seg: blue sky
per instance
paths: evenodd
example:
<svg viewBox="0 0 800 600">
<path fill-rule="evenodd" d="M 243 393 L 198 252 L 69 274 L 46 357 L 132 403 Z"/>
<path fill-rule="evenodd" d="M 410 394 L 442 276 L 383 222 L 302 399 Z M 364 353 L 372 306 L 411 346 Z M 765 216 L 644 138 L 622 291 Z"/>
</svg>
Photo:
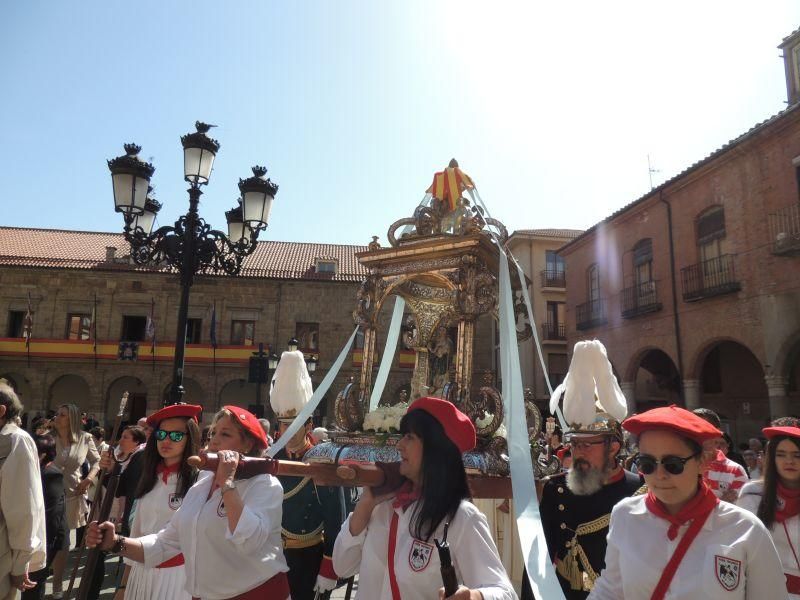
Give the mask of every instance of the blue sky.
<svg viewBox="0 0 800 600">
<path fill-rule="evenodd" d="M 222 145 L 200 214 L 219 229 L 238 194 L 236 182 L 262 163 L 280 186 L 265 239 L 366 244 L 374 233 L 383 239 L 391 221 L 410 215 L 432 178 L 454 156 L 476 183 L 492 214 L 512 229 L 543 227 L 588 227 L 649 189 L 647 154 L 659 170 L 655 183 L 668 178 L 785 106 L 785 81 L 777 44 L 800 24 L 796 2 L 685 1 L 583 3 L 399 1 L 276 2 L 142 1 L 131 3 L 86 0 L 72 3 L 30 0 L 0 3 L 0 225 L 121 231 L 121 218 L 113 211 L 111 181 L 104 161 L 121 153 L 123 142 L 136 141 L 154 162 L 156 197 L 164 204 L 159 223 L 173 222 L 187 207 L 179 136 L 192 130 L 196 118 L 220 125 L 212 131 Z"/>
</svg>

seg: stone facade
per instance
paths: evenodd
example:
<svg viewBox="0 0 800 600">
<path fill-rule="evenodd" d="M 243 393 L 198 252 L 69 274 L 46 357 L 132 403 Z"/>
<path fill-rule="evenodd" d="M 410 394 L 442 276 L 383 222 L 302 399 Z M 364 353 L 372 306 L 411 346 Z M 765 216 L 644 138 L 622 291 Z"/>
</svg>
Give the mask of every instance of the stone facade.
<svg viewBox="0 0 800 600">
<path fill-rule="evenodd" d="M 27 311 L 29 293 L 35 320 L 29 360 L 19 339 L 0 338 L 0 348 L 16 344 L 14 351 L 0 352 L 0 376 L 9 379 L 17 388 L 28 411 L 52 409 L 65 402 L 74 402 L 102 422 L 111 420 L 124 390 L 130 392 L 135 417 L 159 408 L 172 381 L 171 345 L 175 341 L 180 290 L 176 274 L 136 270 L 122 260 L 88 269 L 29 266 L 36 261 L 23 259 L 0 265 L 0 335 L 8 337 L 12 314 Z M 189 319 L 200 319 L 200 337 L 198 345 L 189 345 L 208 358 L 191 360 L 188 349 L 184 377 L 187 401 L 204 405 L 207 420 L 219 406 L 230 403 L 246 406 L 256 403 L 256 385 L 247 383 L 247 358 L 260 341 L 280 354 L 297 331 L 297 323 L 318 323 L 317 347 L 312 351 L 320 360 L 312 379 L 316 387 L 322 380 L 355 327 L 352 315 L 360 273 L 346 281 L 249 276 L 231 277 L 199 276 L 191 289 Z M 122 361 L 112 358 L 47 356 L 44 352 L 66 338 L 68 314 L 92 314 L 96 294 L 97 339 L 114 347 L 122 337 L 123 316 L 147 317 L 155 303 L 154 322 L 159 354 L 168 353 L 158 361 L 149 361 L 151 341 L 140 341 L 138 361 Z M 321 419 L 331 414 L 335 395 L 358 370 L 349 356 L 319 409 Z M 232 345 L 232 320 L 255 321 L 254 346 Z M 234 354 L 240 358 L 211 362 L 210 325 L 213 305 L 216 309 L 218 356 Z M 410 370 L 399 368 L 396 356 L 386 393 L 399 389 L 410 376 Z M 381 313 L 384 324 L 378 338 L 381 349 L 391 312 L 388 308 Z M 262 386 L 261 404 L 269 402 L 267 384 Z M 351 246 L 347 251 L 353 254 L 364 247 Z"/>
</svg>

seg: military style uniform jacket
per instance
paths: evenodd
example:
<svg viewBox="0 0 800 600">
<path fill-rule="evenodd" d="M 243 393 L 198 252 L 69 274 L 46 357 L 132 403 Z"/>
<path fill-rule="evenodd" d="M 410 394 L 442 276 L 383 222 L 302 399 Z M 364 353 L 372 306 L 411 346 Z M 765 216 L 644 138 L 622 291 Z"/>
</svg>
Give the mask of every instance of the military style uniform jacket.
<svg viewBox="0 0 800 600">
<path fill-rule="evenodd" d="M 606 540 L 612 508 L 622 499 L 634 495 L 643 485 L 638 475 L 623 470 L 619 479 L 606 485 L 595 494 L 584 496 L 575 495 L 567 488 L 565 473 L 552 477 L 544 486 L 540 507 L 544 531 L 551 558 L 556 566 L 557 575 L 567 600 L 582 600 L 586 598 L 596 579 L 605 566 Z"/>
<path fill-rule="evenodd" d="M 333 579 L 337 579 L 331 563 L 334 544 L 344 518 L 343 496 L 339 487 L 327 486 L 316 486 L 310 478 L 278 476 L 284 491 L 282 526 L 281 532 L 286 557 L 290 568 L 289 577 L 292 590 L 292 597 L 302 599 L 306 593 L 297 593 L 296 585 L 313 587 L 318 574 Z M 280 459 L 301 460 L 303 458 L 288 454 L 283 448 L 274 458 Z"/>
</svg>

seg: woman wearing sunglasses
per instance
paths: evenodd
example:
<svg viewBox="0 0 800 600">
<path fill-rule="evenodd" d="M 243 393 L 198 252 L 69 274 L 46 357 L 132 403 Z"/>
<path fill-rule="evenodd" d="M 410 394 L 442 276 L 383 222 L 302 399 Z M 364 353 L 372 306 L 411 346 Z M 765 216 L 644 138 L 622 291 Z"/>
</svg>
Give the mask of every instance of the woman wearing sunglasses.
<svg viewBox="0 0 800 600">
<path fill-rule="evenodd" d="M 788 426 L 774 426 L 763 429 L 763 433 L 768 440 L 767 457 L 763 481 L 752 481 L 743 487 L 737 504 L 756 514 L 770 531 L 782 562 L 786 581 L 786 587 L 790 598 L 800 599 L 800 562 L 798 558 L 800 550 L 800 428 L 793 424 Z"/>
<path fill-rule="evenodd" d="M 214 416 L 213 433 L 208 450 L 218 454 L 219 462 L 216 472 L 202 472 L 164 528 L 154 534 L 128 538 L 116 535 L 110 522 L 99 524 L 93 522 L 87 529 L 87 545 L 100 547 L 150 567 L 161 565 L 179 553 L 183 554 L 185 563 L 186 591 L 190 596 L 204 600 L 283 600 L 289 597 L 287 567 L 283 554 L 281 531 L 283 492 L 278 480 L 269 474 L 257 475 L 248 479 L 234 479 L 240 455 L 260 456 L 267 445 L 267 438 L 256 417 L 248 411 L 235 406 L 226 406 Z M 153 436 L 172 440 L 169 432 Z M 162 421 L 158 429 L 171 429 Z"/>
<path fill-rule="evenodd" d="M 606 566 L 588 598 L 595 600 L 672 599 L 725 599 L 776 600 L 787 597 L 785 590 L 775 584 L 783 579 L 779 557 L 766 528 L 753 514 L 717 498 L 702 479 L 702 443 L 722 435 L 717 428 L 685 409 L 669 406 L 648 411 L 625 420 L 621 426 L 638 437 L 637 466 L 649 489 L 648 494 L 624 499 L 612 510 L 606 557 Z"/>
<path fill-rule="evenodd" d="M 134 516 L 130 531 L 133 537 L 156 533 L 165 527 L 180 506 L 184 497 L 197 478 L 197 470 L 187 463 L 188 457 L 197 453 L 200 434 L 197 419 L 202 410 L 199 405 L 179 404 L 163 408 L 147 418 L 147 424 L 154 430 L 143 449 L 141 475 L 135 494 Z M 154 567 L 128 561 L 117 596 L 129 600 L 155 600 L 184 599 L 189 600 L 190 596 L 185 590 L 184 558 L 181 553 Z"/>
</svg>

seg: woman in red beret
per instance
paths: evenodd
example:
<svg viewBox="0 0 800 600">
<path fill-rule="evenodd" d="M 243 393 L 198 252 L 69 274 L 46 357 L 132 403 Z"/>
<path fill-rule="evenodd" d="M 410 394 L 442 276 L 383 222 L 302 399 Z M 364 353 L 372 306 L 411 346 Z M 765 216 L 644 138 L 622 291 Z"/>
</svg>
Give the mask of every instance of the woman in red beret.
<svg viewBox="0 0 800 600">
<path fill-rule="evenodd" d="M 376 497 L 368 487 L 337 536 L 333 556 L 334 569 L 343 578 L 359 573 L 358 597 L 366 600 L 425 599 L 444 597 L 439 557 L 434 540 L 448 541 L 458 581 L 463 584 L 452 598 L 495 600 L 516 598 L 498 555 L 485 518 L 469 500 L 470 495 L 461 455 L 475 446 L 475 428 L 471 421 L 450 402 L 437 398 L 421 398 L 412 404 L 399 424 L 402 437 L 397 446 L 402 459 L 399 468 L 406 481 L 396 492 Z"/>
<path fill-rule="evenodd" d="M 800 549 L 800 427 L 795 423 L 785 426 L 776 426 L 763 429 L 763 433 L 768 440 L 763 481 L 754 481 L 746 483 L 736 504 L 756 514 L 770 531 L 782 563 L 786 581 L 786 586 L 790 598 L 800 599 L 800 564 L 798 560 Z"/>
<path fill-rule="evenodd" d="M 197 478 L 197 469 L 187 463 L 188 457 L 197 454 L 200 435 L 197 419 L 203 407 L 187 404 L 178 404 L 163 408 L 149 416 L 146 421 L 152 432 L 142 452 L 143 463 L 134 495 L 135 503 L 134 517 L 130 528 L 131 536 L 136 537 L 156 533 L 166 526 Z M 131 600 L 158 600 L 183 599 L 188 600 L 192 597 L 184 590 L 186 581 L 183 555 L 179 554 L 154 568 L 128 560 L 116 598 Z M 112 458 L 105 452 L 100 465 L 106 470 L 110 470 Z"/>
<path fill-rule="evenodd" d="M 717 428 L 685 409 L 669 406 L 648 411 L 625 420 L 621 426 L 639 438 L 635 462 L 649 489 L 647 494 L 624 499 L 615 506 L 611 514 L 605 567 L 589 596 L 592 600 L 672 599 L 678 600 L 723 598 L 727 599 L 774 600 L 787 597 L 785 591 L 775 583 L 782 580 L 780 561 L 768 532 L 762 523 L 751 513 L 718 499 L 702 479 L 702 445 L 704 441 L 720 437 L 721 433 Z"/>
<path fill-rule="evenodd" d="M 265 474 L 246 479 L 234 479 L 240 455 L 259 456 L 267 446 L 267 438 L 256 417 L 248 411 L 235 406 L 226 406 L 215 415 L 209 451 L 218 453 L 219 465 L 216 472 L 202 472 L 165 528 L 157 533 L 137 538 L 127 538 L 115 534 L 111 523 L 92 523 L 87 531 L 87 546 L 97 545 L 150 567 L 160 565 L 180 552 L 185 561 L 186 590 L 190 596 L 204 600 L 288 599 L 289 593 L 281 536 L 283 491 L 276 478 Z"/>
</svg>

